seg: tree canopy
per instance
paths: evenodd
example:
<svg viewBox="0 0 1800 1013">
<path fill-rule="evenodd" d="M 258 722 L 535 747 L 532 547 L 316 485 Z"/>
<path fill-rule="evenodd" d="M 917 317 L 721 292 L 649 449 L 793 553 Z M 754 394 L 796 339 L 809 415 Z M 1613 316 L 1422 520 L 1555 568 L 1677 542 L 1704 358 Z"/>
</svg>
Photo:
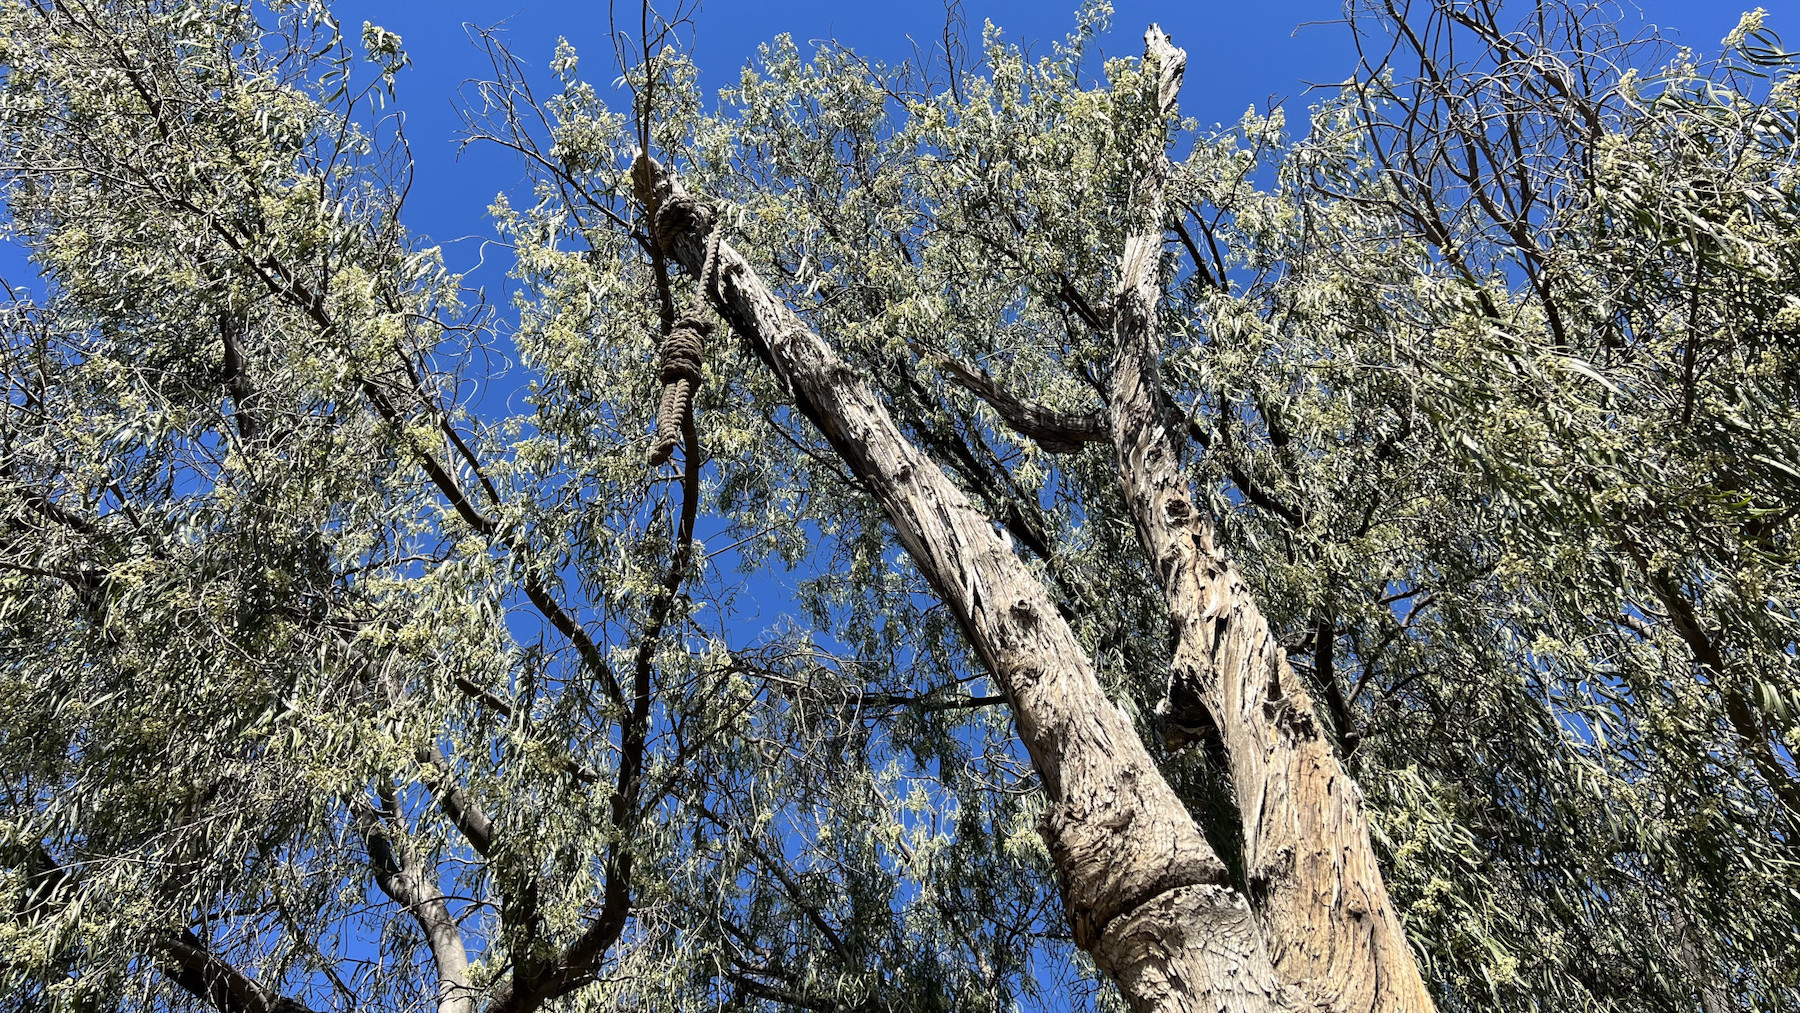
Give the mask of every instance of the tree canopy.
<svg viewBox="0 0 1800 1013">
<path fill-rule="evenodd" d="M 39 274 L 0 305 L 0 992 L 40 1010 L 960 1010 L 1164 1008 L 1108 935 L 1132 911 L 1089 891 L 1081 791 L 1178 799 L 1179 827 L 1120 816 L 1112 831 L 1193 837 L 1197 888 L 1252 916 L 1250 971 L 1273 1009 L 1800 1011 L 1800 61 L 1754 11 L 1709 55 L 1629 36 L 1588 4 L 1353 0 L 1345 10 L 1363 59 L 1319 103 L 1208 128 L 1175 111 L 1181 54 L 1153 31 L 1143 59 L 1096 59 L 1111 11 L 1094 0 L 1036 57 L 987 26 L 899 66 L 779 37 L 720 95 L 702 95 L 686 45 L 705 17 L 647 11 L 603 62 L 565 42 L 537 77 L 492 33 L 475 33 L 493 72 L 461 95 L 467 141 L 512 150 L 533 183 L 490 208 L 516 292 L 495 307 L 404 221 L 412 153 L 384 108 L 407 78 L 401 38 L 295 0 L 4 0 L 0 5 L 0 183 L 7 232 Z M 704 337 L 702 378 L 667 465 L 646 463 L 666 381 L 662 346 L 690 318 Z M 1051 643 L 1099 693 L 1037 704 Z M 1333 999 L 1311 959 L 1389 984 Z M 1371 934 L 1370 954 L 1303 953 L 1347 924 Z M 1096 774 L 1071 739 L 1118 726 Z"/>
</svg>

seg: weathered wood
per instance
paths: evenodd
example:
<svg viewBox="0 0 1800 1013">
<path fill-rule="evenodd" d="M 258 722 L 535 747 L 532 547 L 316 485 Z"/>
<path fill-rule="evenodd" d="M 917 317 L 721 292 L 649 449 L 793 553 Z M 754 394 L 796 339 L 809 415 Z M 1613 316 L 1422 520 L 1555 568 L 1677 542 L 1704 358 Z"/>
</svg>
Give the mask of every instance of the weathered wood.
<svg viewBox="0 0 1800 1013">
<path fill-rule="evenodd" d="M 1051 805 L 1041 828 L 1056 865 L 1075 940 L 1119 981 L 1133 1009 L 1143 1011 L 1253 1011 L 1287 1009 L 1243 898 L 1230 891 L 1225 869 L 1145 750 L 1133 725 L 1101 690 L 1090 660 L 1051 600 L 987 517 L 905 436 L 866 382 L 787 307 L 728 243 L 720 243 L 713 299 L 717 310 L 789 387 L 794 401 L 874 495 L 916 564 L 955 615 L 970 643 L 1002 687 Z M 661 246 L 690 272 L 700 269 L 715 215 L 709 206 L 686 195 L 673 177 L 645 158 L 637 174 L 644 203 L 655 209 L 656 235 Z"/>
<path fill-rule="evenodd" d="M 1161 129 L 1144 138 L 1130 216 L 1138 225 L 1125 242 L 1114 306 L 1115 361 L 1109 399 L 1119 485 L 1162 587 L 1175 635 L 1170 698 L 1199 699 L 1220 732 L 1243 821 L 1246 879 L 1276 974 L 1320 1009 L 1353 1013 L 1429 1011 L 1432 1006 L 1375 861 L 1357 790 L 1324 736 L 1307 689 L 1296 677 L 1237 571 L 1214 545 L 1212 523 L 1196 509 L 1174 437 L 1163 422 L 1157 309 L 1168 166 Z M 1186 56 L 1154 25 L 1146 37 L 1146 65 L 1156 67 L 1159 112 L 1171 114 Z"/>
</svg>

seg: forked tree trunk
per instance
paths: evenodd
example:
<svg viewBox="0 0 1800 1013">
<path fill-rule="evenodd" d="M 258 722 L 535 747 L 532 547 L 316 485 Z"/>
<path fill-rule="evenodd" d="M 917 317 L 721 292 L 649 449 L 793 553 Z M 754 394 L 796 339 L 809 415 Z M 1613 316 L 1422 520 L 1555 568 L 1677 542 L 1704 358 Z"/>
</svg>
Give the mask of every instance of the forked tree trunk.
<svg viewBox="0 0 1800 1013">
<path fill-rule="evenodd" d="M 793 399 L 875 496 L 913 560 L 957 618 L 967 638 L 1002 687 L 1051 805 L 1041 828 L 1058 871 L 1074 938 L 1120 985 L 1133 1009 L 1143 1011 L 1257 1011 L 1289 1009 L 1244 899 L 1230 888 L 1226 870 L 1150 758 L 1131 723 L 1100 690 L 1090 660 L 1047 594 L 984 514 L 903 433 L 865 381 L 776 297 L 735 249 L 720 243 L 714 303 L 719 312 L 791 389 Z M 657 242 L 692 274 L 701 268 L 714 215 L 711 207 L 682 193 L 679 181 L 645 158 L 637 166 L 641 200 L 653 211 Z"/>
<path fill-rule="evenodd" d="M 1321 1009 L 1354 1013 L 1431 1011 L 1432 1005 L 1382 881 L 1357 792 L 1316 721 L 1313 701 L 1292 670 L 1237 571 L 1214 545 L 1212 525 L 1195 507 L 1175 441 L 1163 419 L 1157 310 L 1168 165 L 1160 122 L 1154 136 L 1144 137 L 1129 219 L 1138 225 L 1125 242 L 1113 312 L 1116 355 L 1109 401 L 1118 480 L 1142 543 L 1160 580 L 1176 638 L 1170 699 L 1198 697 L 1221 735 L 1242 818 L 1245 875 L 1276 974 Z M 1172 112 L 1186 56 L 1154 25 L 1146 35 L 1146 65 L 1157 67 L 1155 100 L 1163 116 Z"/>
</svg>

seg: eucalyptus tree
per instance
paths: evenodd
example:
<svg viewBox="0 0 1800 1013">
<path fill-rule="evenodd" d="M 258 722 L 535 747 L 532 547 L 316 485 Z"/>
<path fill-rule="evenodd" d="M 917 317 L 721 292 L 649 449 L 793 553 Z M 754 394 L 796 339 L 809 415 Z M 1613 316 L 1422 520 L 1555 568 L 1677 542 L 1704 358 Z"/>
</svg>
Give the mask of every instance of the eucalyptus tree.
<svg viewBox="0 0 1800 1013">
<path fill-rule="evenodd" d="M 465 94 L 468 140 L 515 150 L 533 183 L 490 209 L 513 258 L 514 312 L 495 315 L 402 222 L 411 154 L 380 110 L 407 64 L 398 37 L 366 25 L 358 46 L 318 4 L 38 0 L 0 6 L 6 220 L 41 276 L 5 308 L 8 397 L 0 439 L 0 779 L 5 785 L 0 983 L 29 1008 L 848 1009 L 1793 1009 L 1800 965 L 1794 641 L 1800 206 L 1793 61 L 1751 13 L 1712 63 L 1623 38 L 1593 9 L 1385 3 L 1352 8 L 1364 62 L 1292 138 L 1278 110 L 1210 131 L 1174 115 L 1184 53 L 1153 28 L 1142 60 L 1095 61 L 1105 6 L 1035 61 L 991 29 L 900 67 L 778 39 L 713 103 L 678 45 L 685 18 L 643 12 L 613 92 L 594 87 L 565 43 L 542 82 L 486 34 L 494 75 Z"/>
</svg>

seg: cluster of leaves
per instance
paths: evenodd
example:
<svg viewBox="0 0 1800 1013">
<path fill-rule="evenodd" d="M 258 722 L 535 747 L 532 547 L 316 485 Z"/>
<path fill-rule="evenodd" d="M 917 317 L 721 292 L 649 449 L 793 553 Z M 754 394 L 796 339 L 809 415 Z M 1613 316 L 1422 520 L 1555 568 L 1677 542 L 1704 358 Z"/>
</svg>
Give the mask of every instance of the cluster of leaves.
<svg viewBox="0 0 1800 1013">
<path fill-rule="evenodd" d="M 659 337 L 687 286 L 658 255 L 631 189 L 635 148 L 658 150 L 722 208 L 727 238 L 881 393 L 909 433 L 996 520 L 1044 582 L 1221 854 L 1234 855 L 1235 801 L 1213 755 L 1166 748 L 1152 712 L 1168 678 L 1163 609 L 1118 496 L 1103 424 L 1114 264 L 1131 216 L 1132 138 L 1173 129 L 1165 300 L 1167 424 L 1187 432 L 1189 472 L 1359 779 L 1416 953 L 1445 1009 L 1792 1009 L 1800 964 L 1795 643 L 1800 225 L 1794 62 L 1753 15 L 1710 65 L 1618 41 L 1595 16 L 1546 3 L 1516 29 L 1482 4 L 1359 9 L 1354 31 L 1380 53 L 1292 139 L 1279 110 L 1209 131 L 1148 112 L 1136 61 L 1095 59 L 1108 8 L 1090 3 L 1070 36 L 1034 60 L 987 27 L 971 59 L 958 44 L 904 67 L 777 39 L 713 106 L 680 51 L 651 43 L 625 69 L 632 108 L 612 109 L 564 44 L 546 97 L 492 38 L 493 78 L 466 95 L 468 136 L 518 151 L 534 184 L 492 208 L 518 280 L 506 371 L 481 376 L 501 327 L 401 224 L 408 156 L 387 122 L 364 115 L 407 63 L 393 34 L 366 27 L 360 56 L 317 4 L 73 1 L 0 5 L 0 139 L 9 237 L 31 250 L 45 289 L 4 309 L 7 400 L 0 421 L 0 886 L 0 986 L 46 1009 L 168 1008 L 198 952 L 312 1008 L 400 1008 L 431 1000 L 444 947 L 395 875 L 433 884 L 469 956 L 468 986 L 507 1008 L 999 1009 L 1113 1004 L 1067 938 L 1035 821 L 1041 801 L 1004 709 L 864 490 L 785 401 L 780 379 L 728 337 L 710 342 L 694 459 L 679 476 L 645 469 Z M 518 392 L 516 418 L 472 397 L 480 383 Z M 794 616 L 770 620 L 772 588 L 792 568 Z M 1024 402 L 1059 431 L 1015 429 Z"/>
<path fill-rule="evenodd" d="M 801 612 L 855 617 L 841 661 L 789 621 L 765 630 L 743 621 L 741 572 L 813 557 L 812 540 L 859 529 L 833 515 L 855 492 L 820 480 L 772 392 L 707 399 L 703 477 L 654 475 L 642 463 L 666 270 L 633 244 L 634 225 L 608 233 L 585 217 L 633 217 L 619 158 L 630 135 L 560 59 L 569 89 L 544 105 L 556 136 L 522 134 L 514 65 L 496 50 L 495 79 L 470 103 L 471 132 L 520 147 L 556 146 L 534 207 L 494 209 L 523 293 L 511 342 L 521 373 L 480 376 L 494 356 L 495 321 L 400 223 L 409 158 L 390 121 L 371 118 L 407 61 L 394 35 L 366 26 L 360 52 L 319 4 L 75 2 L 0 8 L 7 231 L 32 253 L 44 290 L 8 306 L 3 468 L 0 723 L 7 917 L 0 925 L 0 989 L 49 1010 L 204 1001 L 229 1007 L 412 1008 L 462 958 L 471 994 L 569 1008 L 830 1004 L 869 1009 L 1000 1006 L 1067 971 L 1046 864 L 1033 832 L 1037 800 L 993 698 L 973 699 L 949 630 L 872 532 L 820 557 Z M 469 405 L 479 381 L 517 388 L 527 415 L 478 418 Z M 564 184 L 606 201 L 555 222 Z M 711 364 L 722 375 L 756 375 L 726 355 Z"/>
<path fill-rule="evenodd" d="M 1303 666 L 1369 798 L 1426 973 L 1449 1008 L 1687 1008 L 1736 998 L 1765 1009 L 1791 1001 L 1800 896 L 1795 893 L 1794 491 L 1794 244 L 1795 62 L 1752 14 L 1713 64 L 1616 36 L 1594 14 L 1545 4 L 1513 25 L 1492 11 L 1423 4 L 1364 12 L 1356 30 L 1389 54 L 1314 112 L 1305 138 L 1290 141 L 1280 111 L 1175 141 L 1188 152 L 1172 184 L 1164 375 L 1224 538 Z M 689 140 L 693 177 L 743 210 L 732 239 L 761 252 L 793 304 L 878 384 L 914 434 L 1033 556 L 1125 701 L 1154 701 L 1164 682 L 1156 604 L 1118 507 L 1106 448 L 1063 457 L 1006 425 L 1003 401 L 1029 399 L 1075 420 L 1102 410 L 1111 261 L 1129 216 L 1121 138 L 1154 126 L 1120 100 L 1131 65 L 1108 65 L 1109 88 L 1082 85 L 1091 22 L 1035 64 L 987 34 L 982 72 L 929 83 L 917 68 L 879 69 L 829 46 L 809 62 L 780 42 Z M 1166 757 L 1222 853 L 1231 852 L 1229 804 L 1207 764 Z"/>
</svg>

